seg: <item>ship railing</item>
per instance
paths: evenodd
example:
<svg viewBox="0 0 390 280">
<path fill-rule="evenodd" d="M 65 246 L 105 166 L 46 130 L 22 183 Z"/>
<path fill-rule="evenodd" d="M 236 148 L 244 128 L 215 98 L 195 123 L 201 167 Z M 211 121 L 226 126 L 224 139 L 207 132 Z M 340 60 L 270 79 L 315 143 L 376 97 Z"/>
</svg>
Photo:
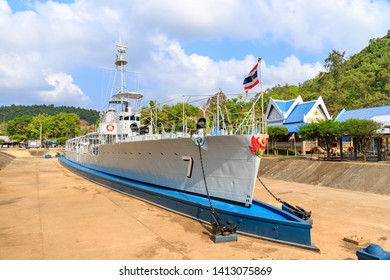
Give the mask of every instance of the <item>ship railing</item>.
<svg viewBox="0 0 390 280">
<path fill-rule="evenodd" d="M 126 142 L 139 141 L 152 140 L 156 140 L 163 139 L 161 134 L 148 134 L 140 135 L 142 134 L 139 134 L 135 135 L 129 135 L 125 138 L 123 138 L 120 140 L 117 141 L 120 142 Z"/>
</svg>

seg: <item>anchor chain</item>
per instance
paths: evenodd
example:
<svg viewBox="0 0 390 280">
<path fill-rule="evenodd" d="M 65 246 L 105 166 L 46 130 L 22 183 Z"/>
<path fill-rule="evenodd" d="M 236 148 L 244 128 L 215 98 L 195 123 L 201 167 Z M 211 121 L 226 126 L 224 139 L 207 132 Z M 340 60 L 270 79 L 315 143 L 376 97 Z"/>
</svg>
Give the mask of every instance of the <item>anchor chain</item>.
<svg viewBox="0 0 390 280">
<path fill-rule="evenodd" d="M 205 175 L 203 159 L 202 154 L 201 147 L 204 143 L 204 141 L 195 141 L 198 147 L 202 173 L 205 186 L 206 192 L 210 206 L 210 208 L 212 215 L 213 221 L 212 219 L 211 224 L 213 228 L 213 232 L 217 235 L 222 235 L 226 236 L 231 234 L 235 234 L 237 229 L 237 226 L 232 223 L 234 222 L 229 219 L 227 219 L 226 224 L 225 224 L 216 211 L 213 206 L 211 200 L 208 188 L 206 177 Z"/>
<path fill-rule="evenodd" d="M 262 185 L 272 197 L 274 197 L 278 202 L 283 203 L 285 202 L 283 201 L 279 198 L 274 195 L 265 185 L 262 181 L 258 175 L 257 178 Z"/>
<path fill-rule="evenodd" d="M 262 181 L 258 175 L 257 178 L 261 184 L 274 199 L 283 204 L 282 209 L 287 211 L 304 220 L 309 220 L 311 216 L 311 211 L 307 211 L 304 209 L 298 206 L 293 206 L 277 197 L 268 189 Z"/>
</svg>

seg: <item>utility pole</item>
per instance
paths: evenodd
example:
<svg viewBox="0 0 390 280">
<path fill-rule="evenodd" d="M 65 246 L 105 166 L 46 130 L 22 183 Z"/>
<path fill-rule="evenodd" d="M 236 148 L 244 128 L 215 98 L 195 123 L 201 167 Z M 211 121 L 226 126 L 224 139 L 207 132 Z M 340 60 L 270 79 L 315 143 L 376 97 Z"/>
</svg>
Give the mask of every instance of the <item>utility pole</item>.
<svg viewBox="0 0 390 280">
<path fill-rule="evenodd" d="M 42 123 L 40 123 L 40 149 L 42 146 Z"/>
</svg>

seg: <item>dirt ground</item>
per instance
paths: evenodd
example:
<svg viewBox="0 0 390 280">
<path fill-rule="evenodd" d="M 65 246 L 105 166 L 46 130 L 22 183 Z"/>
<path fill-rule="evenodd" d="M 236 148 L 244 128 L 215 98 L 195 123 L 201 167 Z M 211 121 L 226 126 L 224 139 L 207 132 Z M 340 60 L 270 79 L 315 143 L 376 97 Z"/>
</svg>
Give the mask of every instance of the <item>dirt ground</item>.
<svg viewBox="0 0 390 280">
<path fill-rule="evenodd" d="M 374 193 L 386 195 L 390 195 L 390 164 L 382 162 L 370 162 L 334 161 L 320 161 L 316 160 L 275 157 L 262 158 L 262 163 L 260 169 L 260 176 L 279 180 L 295 182 L 350 190 Z"/>
<path fill-rule="evenodd" d="M 333 260 L 356 259 L 356 250 L 366 246 L 370 243 L 375 243 L 390 251 L 390 196 L 365 192 L 355 191 L 263 178 L 263 181 L 272 192 L 283 200 L 311 211 L 314 222 L 312 232 L 312 242 L 320 249 L 320 253 L 251 237 L 239 235 L 237 242 L 221 243 L 216 244 L 212 242 L 209 226 L 95 184 L 79 177 L 61 166 L 56 158 L 46 159 L 41 155 L 32 155 L 26 150 L 7 150 L 16 158 L 0 170 L 0 259 L 7 260 L 33 259 L 46 260 L 57 259 L 96 260 L 100 259 L 155 260 L 288 260 L 294 259 L 303 260 Z M 274 205 L 281 206 L 258 184 L 255 191 L 256 198 Z M 358 240 L 359 245 L 342 240 L 347 237 Z"/>
</svg>

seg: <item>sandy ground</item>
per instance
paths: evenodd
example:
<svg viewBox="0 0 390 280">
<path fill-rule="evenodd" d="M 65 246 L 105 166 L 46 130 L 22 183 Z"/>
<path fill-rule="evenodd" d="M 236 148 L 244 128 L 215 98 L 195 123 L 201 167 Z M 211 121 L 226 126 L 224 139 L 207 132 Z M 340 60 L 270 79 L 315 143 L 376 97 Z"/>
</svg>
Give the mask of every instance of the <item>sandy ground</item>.
<svg viewBox="0 0 390 280">
<path fill-rule="evenodd" d="M 262 159 L 260 170 L 260 176 L 280 180 L 336 188 L 374 193 L 390 196 L 390 164 L 383 162 L 372 162 L 344 161 L 329 161 L 304 159 L 266 157 Z"/>
<path fill-rule="evenodd" d="M 61 166 L 56 158 L 46 159 L 41 156 L 33 156 L 27 151 L 9 151 L 17 157 L 0 171 L 0 259 L 18 260 L 23 259 L 76 259 L 181 260 L 234 259 L 247 260 L 274 259 L 278 260 L 291 259 L 314 260 L 318 259 L 333 260 L 356 259 L 356 250 L 367 246 L 364 241 L 377 244 L 390 251 L 390 196 L 295 183 L 263 178 L 263 181 L 275 195 L 292 204 L 301 206 L 313 212 L 312 242 L 320 249 L 320 253 L 251 237 L 240 235 L 237 242 L 222 243 L 216 244 L 212 242 L 209 226 L 97 185 L 77 176 Z M 257 199 L 279 206 L 277 202 L 258 184 L 255 195 Z M 343 240 L 344 237 L 353 237 L 360 240 L 360 246 Z"/>
</svg>

